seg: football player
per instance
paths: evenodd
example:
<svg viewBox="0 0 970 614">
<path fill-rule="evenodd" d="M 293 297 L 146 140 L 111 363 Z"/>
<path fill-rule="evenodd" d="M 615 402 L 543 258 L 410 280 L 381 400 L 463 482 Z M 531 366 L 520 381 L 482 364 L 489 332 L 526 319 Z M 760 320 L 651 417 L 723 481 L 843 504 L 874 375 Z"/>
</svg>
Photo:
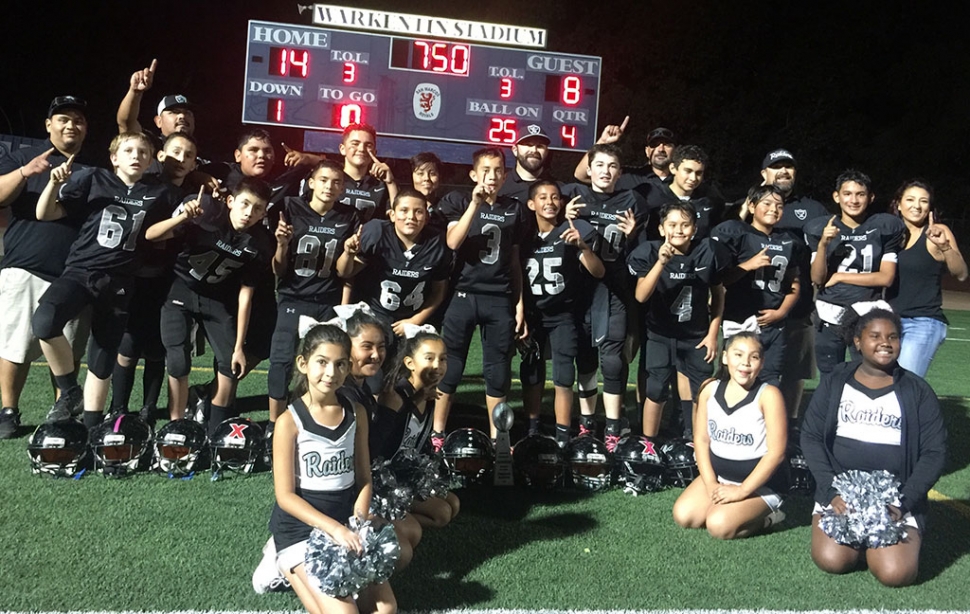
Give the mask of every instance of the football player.
<svg viewBox="0 0 970 614">
<path fill-rule="evenodd" d="M 239 182 L 225 204 L 201 192 L 198 197 L 183 203 L 170 219 L 155 224 L 145 233 L 148 240 L 157 241 L 178 237 L 182 247 L 175 264 L 175 279 L 162 309 L 161 334 L 166 349 L 170 396 L 169 412 L 172 419 L 183 418 L 188 400 L 188 380 L 190 371 L 191 323 L 195 320 L 203 329 L 216 357 L 217 387 L 212 399 L 209 427 L 210 433 L 224 420 L 231 417 L 237 381 L 246 370 L 246 355 L 243 347 L 250 324 L 254 288 L 269 267 L 274 250 L 271 240 L 265 233 L 251 231 L 261 222 L 272 191 L 266 183 L 257 179 L 247 178 Z M 267 322 L 258 322 L 259 326 L 268 328 Z"/>
<path fill-rule="evenodd" d="M 799 296 L 798 259 L 798 244 L 789 233 L 773 230 L 781 217 L 784 205 L 782 193 L 772 185 L 759 185 L 750 189 L 744 206 L 748 211 L 750 224 L 737 220 L 728 220 L 714 227 L 712 237 L 727 248 L 735 265 L 725 276 L 724 282 L 727 287 L 724 311 L 723 336 L 727 338 L 743 330 L 758 334 L 761 343 L 762 378 L 777 387 L 785 357 L 784 322 Z"/>
<path fill-rule="evenodd" d="M 389 215 L 391 220 L 374 219 L 364 225 L 359 237 L 351 237 L 336 267 L 342 277 L 354 277 L 353 301 L 362 300 L 379 316 L 392 323 L 393 333 L 403 337 L 405 324 L 423 325 L 444 299 L 451 270 L 452 252 L 448 247 L 444 236 L 427 228 L 428 217 L 427 202 L 421 193 L 406 187 L 396 195 Z"/>
<path fill-rule="evenodd" d="M 804 225 L 814 218 L 828 215 L 826 208 L 818 201 L 799 194 L 795 190 L 797 175 L 796 160 L 787 149 L 777 149 L 768 153 L 763 160 L 761 175 L 766 185 L 773 185 L 783 194 L 785 203 L 780 221 L 776 224 L 775 229 L 789 233 L 798 244 L 800 257 L 798 263 L 799 297 L 785 321 L 785 357 L 782 368 L 780 388 L 784 397 L 790 421 L 798 417 L 805 380 L 815 378 L 814 331 L 811 316 L 814 306 L 814 288 L 811 281 L 810 251 L 805 243 Z"/>
<path fill-rule="evenodd" d="M 847 345 L 843 327 L 852 325 L 857 317 L 876 306 L 888 309 L 888 304 L 881 300 L 885 289 L 891 285 L 896 273 L 897 253 L 901 249 L 904 227 L 900 219 L 889 214 L 868 214 L 868 208 L 874 200 L 869 176 L 850 168 L 837 177 L 833 199 L 840 207 L 841 215 L 814 219 L 805 225 L 806 240 L 812 252 L 811 269 L 812 281 L 819 289 L 815 305 L 818 321 L 815 347 L 818 370 L 826 374 L 838 364 L 844 362 Z M 859 357 L 854 347 L 849 346 L 854 358 Z"/>
<path fill-rule="evenodd" d="M 111 414 L 127 413 L 138 360 L 144 357 L 143 403 L 140 415 L 147 423 L 153 423 L 155 410 L 164 380 L 165 366 L 165 352 L 160 333 L 160 312 L 172 282 L 174 263 L 179 249 L 172 241 L 149 242 L 144 257 L 134 275 L 135 279 L 129 319 L 120 345 L 112 379 Z M 188 195 L 185 184 L 186 176 L 196 168 L 197 146 L 195 141 L 188 133 L 172 132 L 165 140 L 162 150 L 158 152 L 157 158 L 162 170 L 160 179 L 176 187 L 183 198 Z M 172 203 L 172 207 L 165 209 L 157 207 L 152 210 L 152 222 L 170 217 L 176 203 Z"/>
<path fill-rule="evenodd" d="M 692 402 L 704 380 L 711 376 L 724 308 L 724 289 L 721 279 L 731 264 L 730 256 L 720 245 L 708 238 L 695 238 L 696 214 L 691 203 L 676 201 L 664 206 L 660 212 L 661 225 L 659 231 L 662 239 L 639 244 L 626 259 L 630 272 L 636 279 L 635 300 L 646 305 L 644 321 L 646 331 L 641 369 L 647 373 L 642 416 L 643 435 L 654 438 L 659 431 L 662 408 L 670 381 L 676 371 L 684 438 L 693 439 Z"/>
<path fill-rule="evenodd" d="M 343 191 L 344 170 L 333 161 L 323 160 L 313 171 L 307 181 L 311 198 L 287 197 L 282 204 L 276 230 L 276 247 L 271 266 L 279 281 L 277 286 L 278 302 L 276 325 L 272 338 L 268 379 L 269 421 L 266 438 L 270 440 L 275 419 L 286 410 L 288 389 L 298 345 L 298 322 L 302 315 L 322 322 L 334 317 L 333 306 L 344 302 L 344 284 L 337 274 L 336 264 L 343 254 L 345 241 L 356 234 L 360 227 L 357 211 L 351 207 L 337 202 Z"/>
<path fill-rule="evenodd" d="M 36 216 L 37 199 L 48 182 L 52 167 L 59 166 L 80 152 L 88 131 L 85 101 L 73 96 L 58 96 L 51 102 L 45 123 L 50 140 L 41 146 L 15 150 L 0 158 L 0 208 L 9 211 L 9 224 L 3 237 L 4 254 L 0 262 L 0 297 L 4 305 L 0 313 L 0 388 L 3 408 L 0 412 L 0 439 L 14 437 L 20 425 L 19 403 L 31 362 L 41 355 L 40 344 L 32 332 L 30 322 L 40 297 L 62 273 L 72 245 L 84 220 L 77 217 L 64 217 L 52 223 L 39 221 Z M 72 347 L 75 365 L 79 365 L 87 339 L 90 314 L 86 312 L 67 323 L 63 332 Z M 76 172 L 84 166 L 75 160 L 73 167 Z"/>
<path fill-rule="evenodd" d="M 527 317 L 535 351 L 520 364 L 520 377 L 523 388 L 523 403 L 530 421 L 529 434 L 538 433 L 540 407 L 546 376 L 543 352 L 547 345 L 552 358 L 555 393 L 556 440 L 562 446 L 569 442 L 579 325 L 581 318 L 580 308 L 584 303 L 577 298 L 582 292 L 579 286 L 583 280 L 579 273 L 582 266 L 593 278 L 602 279 L 606 268 L 591 247 L 599 237 L 593 227 L 583 220 L 563 220 L 563 205 L 558 185 L 552 180 L 539 180 L 532 185 L 527 203 L 528 208 L 534 212 L 537 232 L 525 240 L 522 250 L 527 278 L 524 291 Z"/>
<path fill-rule="evenodd" d="M 592 185 L 572 184 L 565 189 L 580 198 L 566 207 L 566 218 L 583 220 L 592 225 L 599 236 L 593 248 L 605 265 L 606 273 L 602 280 L 591 282 L 592 300 L 587 306 L 577 359 L 581 412 L 580 435 L 592 430 L 598 391 L 597 362 L 603 377 L 603 403 L 606 415 L 606 427 L 604 440 L 611 451 L 624 433 L 621 424 L 623 397 L 626 387 L 628 358 L 624 351 L 627 332 L 628 305 L 633 301 L 631 284 L 625 264 L 627 250 L 632 249 L 635 229 L 647 220 L 646 203 L 636 190 L 617 190 L 615 186 L 621 174 L 619 150 L 613 145 L 593 145 L 588 154 L 589 164 L 587 171 Z"/>
<path fill-rule="evenodd" d="M 445 314 L 442 335 L 448 347 L 448 363 L 446 375 L 438 387 L 440 394 L 436 402 L 432 443 L 437 450 L 441 447 L 453 396 L 463 375 L 470 342 L 476 326 L 481 329 L 486 401 L 490 424 L 493 407 L 505 400 L 509 388 L 513 336 L 527 337 L 522 290 L 522 275 L 519 247 L 523 238 L 523 208 L 517 200 L 498 195 L 506 177 L 504 152 L 496 148 L 482 148 L 473 154 L 473 169 L 468 173 L 475 185 L 471 192 L 458 191 L 445 195 L 440 204 L 441 212 L 448 221 L 447 244 L 455 253 L 454 294 Z M 496 429 L 491 425 L 493 437 Z"/>
<path fill-rule="evenodd" d="M 114 172 L 90 167 L 72 174 L 73 156 L 52 172 L 47 185 L 37 201 L 37 219 L 48 221 L 71 216 L 83 217 L 84 221 L 61 275 L 42 296 L 32 319 L 33 332 L 39 339 L 61 394 L 48 415 L 48 421 L 67 419 L 84 408 L 84 424 L 90 428 L 100 423 L 118 348 L 125 328 L 133 286 L 133 275 L 143 243 L 142 226 L 152 207 L 166 208 L 178 197 L 171 185 L 142 179 L 152 153 L 150 141 L 142 133 L 117 135 L 108 147 Z M 78 382 L 72 349 L 63 332 L 64 325 L 92 305 L 91 339 L 88 354 L 88 372 L 83 395 Z"/>
<path fill-rule="evenodd" d="M 701 238 L 709 236 L 710 230 L 720 222 L 724 209 L 724 202 L 713 190 L 709 191 L 700 190 L 709 162 L 708 156 L 700 147 L 693 145 L 685 145 L 674 149 L 670 165 L 671 183 L 650 189 L 647 195 L 647 201 L 651 210 L 657 210 L 666 203 L 679 200 L 691 202 L 695 209 L 697 216 L 696 237 Z"/>
</svg>

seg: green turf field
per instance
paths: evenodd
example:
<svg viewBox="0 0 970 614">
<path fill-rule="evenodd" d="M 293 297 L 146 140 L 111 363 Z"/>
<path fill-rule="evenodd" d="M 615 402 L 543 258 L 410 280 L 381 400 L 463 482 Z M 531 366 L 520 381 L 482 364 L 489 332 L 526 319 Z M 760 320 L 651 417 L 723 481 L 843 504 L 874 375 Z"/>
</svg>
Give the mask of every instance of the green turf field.
<svg viewBox="0 0 970 614">
<path fill-rule="evenodd" d="M 934 491 L 918 586 L 886 590 L 865 572 L 836 577 L 818 572 L 808 558 L 810 501 L 794 497 L 787 502 L 788 521 L 772 534 L 729 543 L 715 542 L 703 532 L 677 529 L 669 516 L 678 489 L 634 498 L 617 490 L 593 495 L 485 488 L 462 491 L 462 514 L 446 529 L 426 532 L 412 566 L 392 579 L 402 610 L 654 610 L 717 609 L 853 610 L 866 609 L 970 610 L 970 450 L 964 444 L 970 437 L 970 382 L 966 379 L 970 362 L 970 312 L 950 312 L 951 330 L 928 376 L 943 401 L 949 434 L 948 468 Z M 75 481 L 30 475 L 25 449 L 29 431 L 43 418 L 50 403 L 46 374 L 38 367 L 32 372 L 22 406 L 25 427 L 18 438 L 0 442 L 0 510 L 0 611 L 58 611 L 299 610 L 301 605 L 293 595 L 255 595 L 249 580 L 268 534 L 266 525 L 273 498 L 269 473 L 211 482 L 207 472 L 189 480 L 172 480 L 152 474 L 111 481 L 94 474 Z M 265 419 L 265 372 L 255 372 L 240 386 L 243 407 L 253 419 Z M 470 412 L 466 405 L 481 402 L 480 378 L 475 375 L 476 351 L 473 347 L 461 419 L 484 425 L 483 412 Z M 210 375 L 200 370 L 192 381 L 205 381 Z"/>
</svg>

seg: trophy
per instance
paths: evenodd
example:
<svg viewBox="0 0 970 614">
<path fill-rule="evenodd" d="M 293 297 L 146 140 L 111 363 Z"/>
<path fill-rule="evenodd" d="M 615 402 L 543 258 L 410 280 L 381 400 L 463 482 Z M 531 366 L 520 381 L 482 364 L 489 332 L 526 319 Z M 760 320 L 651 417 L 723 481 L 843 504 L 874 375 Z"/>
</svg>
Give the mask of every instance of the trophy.
<svg viewBox="0 0 970 614">
<path fill-rule="evenodd" d="M 492 413 L 492 418 L 497 431 L 497 435 L 495 443 L 494 486 L 510 486 L 514 484 L 510 437 L 509 432 L 513 424 L 514 416 L 512 409 L 507 402 L 498 403 Z"/>
</svg>

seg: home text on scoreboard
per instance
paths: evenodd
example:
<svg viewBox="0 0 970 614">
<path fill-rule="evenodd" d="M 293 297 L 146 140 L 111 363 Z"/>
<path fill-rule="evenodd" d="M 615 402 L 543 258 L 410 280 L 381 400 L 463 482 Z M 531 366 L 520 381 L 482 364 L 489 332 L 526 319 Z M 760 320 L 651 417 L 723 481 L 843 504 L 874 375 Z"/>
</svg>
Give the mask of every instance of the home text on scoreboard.
<svg viewBox="0 0 970 614">
<path fill-rule="evenodd" d="M 257 21 L 249 23 L 243 118 L 244 123 L 280 125 L 315 130 L 340 131 L 350 123 L 369 123 L 382 135 L 481 144 L 512 144 L 532 125 L 540 125 L 555 149 L 586 151 L 595 141 L 602 60 L 598 57 L 414 37 L 393 36 Z"/>
</svg>

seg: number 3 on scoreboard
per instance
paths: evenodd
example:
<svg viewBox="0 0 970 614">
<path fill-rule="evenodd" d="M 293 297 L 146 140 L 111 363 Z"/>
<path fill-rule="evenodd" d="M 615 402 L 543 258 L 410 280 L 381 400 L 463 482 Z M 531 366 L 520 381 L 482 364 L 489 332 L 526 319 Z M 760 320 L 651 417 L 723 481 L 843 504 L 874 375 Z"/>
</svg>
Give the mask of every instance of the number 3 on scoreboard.
<svg viewBox="0 0 970 614">
<path fill-rule="evenodd" d="M 517 138 L 516 120 L 494 117 L 491 120 L 491 126 L 488 132 L 488 140 L 495 143 L 499 143 L 514 144 Z"/>
</svg>

